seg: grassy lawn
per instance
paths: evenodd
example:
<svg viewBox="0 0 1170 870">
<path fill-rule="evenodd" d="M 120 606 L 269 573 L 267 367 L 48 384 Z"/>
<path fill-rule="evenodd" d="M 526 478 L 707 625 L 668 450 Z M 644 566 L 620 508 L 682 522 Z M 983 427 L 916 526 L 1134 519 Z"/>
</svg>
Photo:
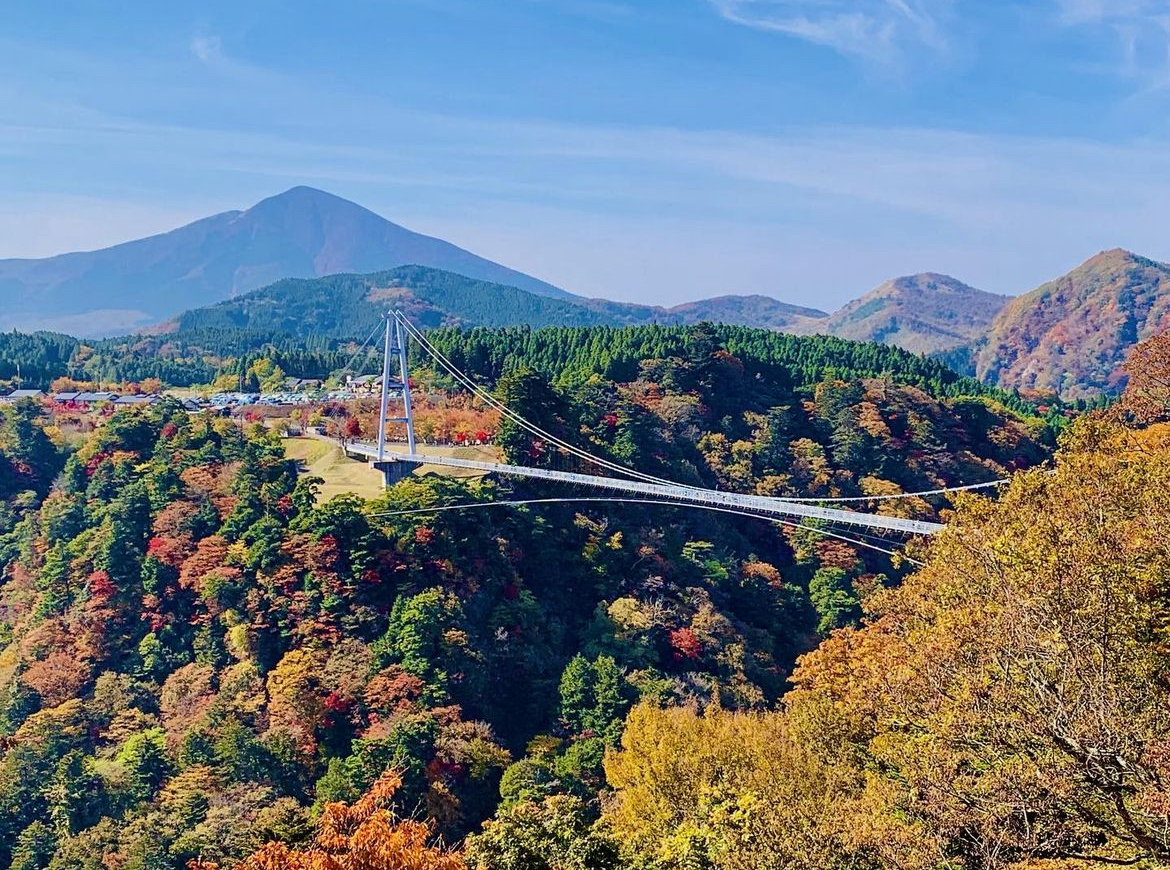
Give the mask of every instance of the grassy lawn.
<svg viewBox="0 0 1170 870">
<path fill-rule="evenodd" d="M 322 478 L 324 482 L 320 489 L 319 500 L 325 501 L 339 494 L 353 493 L 365 498 L 375 498 L 382 493 L 382 475 L 364 463 L 346 458 L 337 446 L 318 439 L 303 437 L 283 438 L 287 458 L 299 460 L 304 473 Z"/>
<path fill-rule="evenodd" d="M 304 473 L 324 479 L 319 498 L 323 502 L 341 493 L 353 493 L 365 498 L 375 498 L 382 493 L 382 476 L 365 463 L 346 458 L 339 447 L 324 440 L 307 437 L 291 437 L 283 439 L 287 458 L 299 460 Z M 447 447 L 426 445 L 421 450 L 435 455 L 482 461 L 500 461 L 498 449 L 489 446 Z M 415 475 L 438 474 L 454 477 L 478 477 L 483 475 L 477 471 L 454 469 L 433 465 L 421 465 L 414 470 Z M 387 444 L 389 452 L 405 452 L 405 444 Z"/>
</svg>

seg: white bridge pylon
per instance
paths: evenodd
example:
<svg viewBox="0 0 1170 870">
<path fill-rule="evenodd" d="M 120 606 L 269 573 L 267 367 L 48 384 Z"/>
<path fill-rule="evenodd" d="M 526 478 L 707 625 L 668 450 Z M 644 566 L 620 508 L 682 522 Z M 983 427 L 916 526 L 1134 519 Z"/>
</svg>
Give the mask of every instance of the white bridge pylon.
<svg viewBox="0 0 1170 870">
<path fill-rule="evenodd" d="M 685 506 L 689 504 L 733 508 L 758 513 L 762 518 L 779 517 L 810 519 L 912 535 L 931 535 L 945 528 L 943 524 L 833 508 L 811 503 L 677 484 L 620 466 L 554 438 L 566 451 L 617 473 L 641 479 L 631 479 L 448 457 L 418 452 L 414 433 L 407 343 L 412 336 L 419 346 L 456 379 L 511 419 L 530 431 L 549 435 L 486 394 L 429 343 L 423 335 L 399 312 L 391 312 L 386 317 L 380 423 L 377 443 L 351 442 L 345 446 L 348 452 L 367 459 L 382 472 L 388 485 L 402 478 L 408 470 L 405 466 L 423 464 L 509 476 L 547 480 L 664 499 Z M 387 426 L 392 423 L 405 425 L 407 436 L 407 453 L 387 450 Z M 391 394 L 399 394 L 403 416 L 389 417 L 389 406 Z M 397 357 L 399 379 L 391 380 L 392 360 Z"/>
</svg>

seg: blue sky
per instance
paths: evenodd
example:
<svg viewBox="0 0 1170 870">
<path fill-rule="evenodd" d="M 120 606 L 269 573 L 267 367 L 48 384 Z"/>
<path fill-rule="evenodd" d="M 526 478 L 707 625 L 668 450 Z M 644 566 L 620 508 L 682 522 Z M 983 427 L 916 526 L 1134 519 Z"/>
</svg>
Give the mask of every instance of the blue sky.
<svg viewBox="0 0 1170 870">
<path fill-rule="evenodd" d="M 1023 292 L 1105 248 L 1120 246 L 1170 261 L 1170 0 L 644 0 L 335 0 L 331 2 L 10 2 L 0 12 L 0 256 L 36 256 L 101 246 L 172 227 L 211 212 L 243 207 L 298 183 L 317 186 L 362 203 L 398 223 L 442 237 L 581 294 L 669 304 L 719 293 L 759 293 L 830 309 L 896 274 L 941 270 L 990 291 Z"/>
</svg>

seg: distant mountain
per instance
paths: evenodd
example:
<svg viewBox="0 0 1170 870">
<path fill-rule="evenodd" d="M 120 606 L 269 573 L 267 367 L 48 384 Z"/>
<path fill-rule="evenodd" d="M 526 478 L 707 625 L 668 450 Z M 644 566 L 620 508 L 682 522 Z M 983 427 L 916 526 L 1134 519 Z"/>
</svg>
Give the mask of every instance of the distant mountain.
<svg viewBox="0 0 1170 870">
<path fill-rule="evenodd" d="M 163 327 L 163 331 L 191 332 L 232 329 L 296 337 L 363 338 L 390 308 L 405 311 L 417 325 L 429 328 L 444 326 L 579 326 L 616 325 L 619 320 L 568 300 L 536 295 L 518 288 L 477 280 L 450 272 L 419 266 L 409 266 L 364 275 L 342 274 L 312 279 L 284 279 L 230 300 L 186 312 Z"/>
<path fill-rule="evenodd" d="M 571 298 L 571 294 L 550 284 L 485 259 L 442 240 L 414 233 L 342 198 L 309 187 L 297 187 L 241 211 L 231 211 L 205 218 L 170 232 L 96 251 L 65 254 L 44 259 L 0 259 L 0 329 L 54 328 L 85 335 L 126 332 L 190 308 L 211 304 L 289 277 L 311 277 L 339 273 L 366 273 L 407 265 L 421 265 L 455 272 L 475 279 L 506 284 L 551 298 Z"/>
<path fill-rule="evenodd" d="M 1112 392 L 1122 385 L 1121 365 L 1132 344 L 1170 326 L 1170 267 L 1121 250 L 1103 252 L 1067 275 L 1015 300 L 976 289 L 944 274 L 926 273 L 892 279 L 831 314 L 761 295 L 724 295 L 668 307 L 583 298 L 438 239 L 414 233 L 338 196 L 299 186 L 246 209 L 211 216 L 170 232 L 100 250 L 38 259 L 0 260 L 0 330 L 48 329 L 91 338 L 151 328 L 156 331 L 240 330 L 267 335 L 361 337 L 388 306 L 406 309 L 423 325 L 498 326 L 686 324 L 708 321 L 883 343 L 940 358 L 960 371 L 1008 388 L 1054 390 L 1069 398 Z"/>
<path fill-rule="evenodd" d="M 935 273 L 923 273 L 893 279 L 846 305 L 820 323 L 814 324 L 814 330 L 843 338 L 891 344 L 916 353 L 936 353 L 969 344 L 982 336 L 993 319 L 1008 301 L 1008 297 L 981 291 L 951 277 Z"/>
<path fill-rule="evenodd" d="M 820 310 L 782 302 L 774 298 L 761 295 L 726 295 L 682 304 L 664 310 L 667 315 L 678 318 L 677 322 L 688 324 L 706 321 L 758 327 L 787 332 L 816 332 L 816 327 L 829 315 Z"/>
<path fill-rule="evenodd" d="M 581 299 L 574 302 L 606 316 L 619 323 L 634 325 L 646 323 L 658 323 L 670 325 L 686 325 L 705 321 L 757 327 L 789 332 L 802 332 L 806 325 L 815 323 L 828 316 L 824 311 L 786 303 L 764 295 L 725 295 L 681 304 L 673 307 L 649 306 L 618 302 L 604 299 Z"/>
<path fill-rule="evenodd" d="M 1121 368 L 1131 346 L 1148 337 L 1170 329 L 1170 266 L 1118 249 L 1098 254 L 1068 274 L 1011 301 L 995 319 L 974 356 L 976 374 L 984 381 L 1010 388 L 1052 390 L 1070 399 L 1117 391 L 1124 383 Z"/>
<path fill-rule="evenodd" d="M 562 326 L 666 324 L 681 325 L 709 321 L 795 332 L 814 331 L 807 327 L 828 316 L 822 311 L 784 303 L 766 296 L 723 296 L 668 308 L 569 296 L 564 299 L 539 296 L 516 287 L 472 279 L 452 272 L 415 265 L 363 275 L 344 274 L 308 279 L 285 279 L 215 305 L 192 309 L 152 331 L 195 331 L 205 329 L 241 329 L 268 334 L 279 333 L 302 337 L 317 335 L 341 338 L 359 337 L 390 307 L 402 309 L 422 326 Z"/>
<path fill-rule="evenodd" d="M 541 297 L 516 287 L 471 279 L 451 272 L 416 266 L 362 275 L 346 274 L 310 279 L 285 279 L 218 304 L 190 310 L 162 326 L 161 330 L 190 332 L 205 329 L 239 329 L 267 335 L 361 337 L 388 307 L 403 309 L 423 326 L 498 326 L 690 324 L 706 321 L 763 328 L 798 334 L 821 334 L 893 345 L 920 354 L 962 347 L 965 363 L 972 345 L 1007 298 L 981 292 L 946 276 L 929 274 L 894 279 L 832 315 L 816 309 L 788 304 L 764 295 L 725 295 L 669 307 L 639 305 L 603 299 Z"/>
<path fill-rule="evenodd" d="M 440 240 L 407 230 L 350 201 L 313 188 L 295 187 L 246 209 L 214 215 L 166 233 L 95 251 L 64 254 L 46 259 L 0 259 L 0 329 L 50 329 L 90 338 L 147 329 L 182 311 L 203 312 L 197 319 L 224 324 L 278 320 L 298 335 L 311 325 L 345 322 L 330 296 L 335 285 L 283 283 L 284 279 L 311 279 L 343 274 L 348 288 L 359 275 L 381 282 L 388 271 L 409 265 L 467 277 L 485 298 L 471 299 L 471 285 L 414 272 L 408 295 L 426 321 L 479 326 L 523 322 L 540 325 L 559 321 L 567 325 L 720 322 L 801 333 L 820 332 L 893 344 L 915 351 L 934 351 L 970 341 L 972 325 L 997 298 L 941 276 L 920 276 L 894 281 L 833 316 L 763 295 L 723 295 L 667 308 L 580 297 Z M 285 292 L 302 318 L 270 317 L 262 310 Z M 566 303 L 562 306 L 543 305 L 514 295 L 517 291 Z M 244 300 L 246 293 L 263 288 L 267 293 Z M 242 299 L 240 306 L 216 304 Z"/>
</svg>

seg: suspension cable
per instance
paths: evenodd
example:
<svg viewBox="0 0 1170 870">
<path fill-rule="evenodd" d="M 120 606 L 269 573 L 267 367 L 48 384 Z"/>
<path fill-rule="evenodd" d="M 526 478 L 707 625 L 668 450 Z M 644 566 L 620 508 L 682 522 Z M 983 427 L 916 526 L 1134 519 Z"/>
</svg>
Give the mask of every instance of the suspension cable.
<svg viewBox="0 0 1170 870">
<path fill-rule="evenodd" d="M 375 325 L 373 330 L 361 344 L 358 349 L 351 357 L 344 367 L 339 371 L 339 375 L 342 375 L 349 370 L 358 357 L 367 346 L 371 340 L 382 328 L 382 322 Z"/>
<path fill-rule="evenodd" d="M 396 311 L 394 315 L 429 354 L 453 377 L 481 399 L 527 431 L 551 442 L 579 458 L 621 474 L 648 482 L 681 487 L 689 487 L 671 480 L 643 473 L 592 454 L 550 433 L 530 422 L 509 408 L 476 383 L 439 350 L 403 315 Z M 889 500 L 904 498 L 918 498 L 1005 485 L 1009 480 L 1002 479 L 994 481 L 909 493 L 884 494 L 880 495 L 826 498 L 777 496 L 776 501 L 806 503 L 856 503 Z"/>
<path fill-rule="evenodd" d="M 680 508 L 695 508 L 756 519 L 796 529 L 802 529 L 905 560 L 919 567 L 925 564 L 900 552 L 881 547 L 824 529 L 770 517 L 746 511 L 712 505 L 688 504 L 659 499 L 641 499 L 582 497 L 529 499 L 482 502 L 375 513 L 370 516 L 382 517 L 408 516 L 458 510 L 539 504 L 568 503 L 584 502 L 658 505 Z"/>
<path fill-rule="evenodd" d="M 492 407 L 527 431 L 548 441 L 577 457 L 625 475 L 653 482 L 671 485 L 677 485 L 670 481 L 640 472 L 591 454 L 533 424 L 509 408 L 473 381 L 427 340 L 423 334 L 403 318 L 408 329 L 428 353 L 453 377 Z"/>
<path fill-rule="evenodd" d="M 397 317 L 420 344 L 448 373 L 475 395 L 528 432 L 552 443 L 569 453 L 589 462 L 623 475 L 648 482 L 674 486 L 683 486 L 673 481 L 640 472 L 590 453 L 550 433 L 520 416 L 474 382 L 426 339 L 421 332 L 403 316 L 396 313 Z"/>
<path fill-rule="evenodd" d="M 1010 484 L 1010 479 L 999 479 L 997 480 L 917 492 L 885 494 L 866 496 L 817 498 L 813 497 L 790 497 L 784 496 L 778 497 L 781 501 L 834 503 L 879 501 L 905 498 L 924 497 L 1002 486 Z"/>
</svg>

